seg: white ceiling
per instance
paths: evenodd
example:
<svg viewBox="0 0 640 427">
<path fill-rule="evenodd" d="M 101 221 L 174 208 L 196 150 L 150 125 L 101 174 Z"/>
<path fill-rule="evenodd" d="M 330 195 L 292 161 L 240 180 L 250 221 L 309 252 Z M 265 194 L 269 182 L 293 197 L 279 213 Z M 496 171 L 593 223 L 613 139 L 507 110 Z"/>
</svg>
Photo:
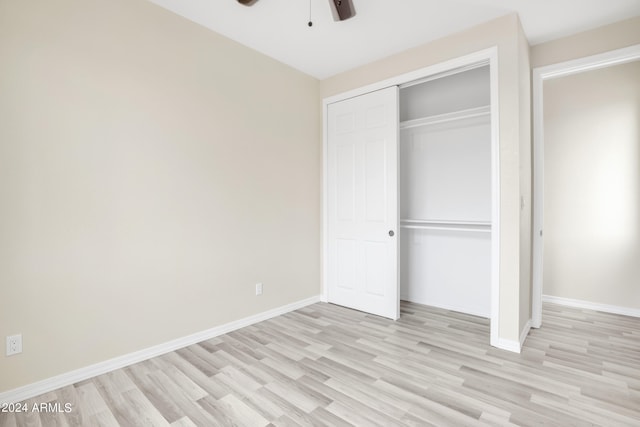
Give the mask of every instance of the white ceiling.
<svg viewBox="0 0 640 427">
<path fill-rule="evenodd" d="M 536 44 L 610 23 L 640 15 L 640 0 L 352 0 L 357 13 L 354 18 L 341 22 L 333 22 L 328 0 L 260 0 L 251 7 L 242 6 L 235 0 L 149 0 L 163 7 L 317 78 L 321 79 L 451 34 L 512 12 L 518 12 L 530 44 Z M 312 13 L 313 27 L 308 27 L 310 5 Z"/>
</svg>

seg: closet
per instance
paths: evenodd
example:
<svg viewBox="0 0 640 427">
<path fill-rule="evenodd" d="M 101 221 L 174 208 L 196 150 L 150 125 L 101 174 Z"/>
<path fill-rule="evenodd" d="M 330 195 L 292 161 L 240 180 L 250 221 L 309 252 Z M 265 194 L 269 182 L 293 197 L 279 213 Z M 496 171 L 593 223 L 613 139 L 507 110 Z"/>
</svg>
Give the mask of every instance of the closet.
<svg viewBox="0 0 640 427">
<path fill-rule="evenodd" d="M 495 278 L 498 235 L 493 229 L 497 173 L 497 143 L 492 134 L 497 123 L 492 118 L 492 72 L 496 64 L 492 60 L 476 61 L 392 83 L 355 94 L 344 94 L 326 101 L 325 186 L 326 190 L 325 279 L 326 301 L 392 319 L 400 317 L 399 300 L 404 300 L 490 318 L 498 311 L 491 303 L 497 299 Z M 492 317 L 492 337 L 497 335 L 497 322 Z"/>
<path fill-rule="evenodd" d="M 399 249 L 400 299 L 486 317 L 491 317 L 491 125 L 489 65 L 462 70 L 458 70 L 401 86 L 399 92 L 399 186 L 400 236 Z"/>
</svg>

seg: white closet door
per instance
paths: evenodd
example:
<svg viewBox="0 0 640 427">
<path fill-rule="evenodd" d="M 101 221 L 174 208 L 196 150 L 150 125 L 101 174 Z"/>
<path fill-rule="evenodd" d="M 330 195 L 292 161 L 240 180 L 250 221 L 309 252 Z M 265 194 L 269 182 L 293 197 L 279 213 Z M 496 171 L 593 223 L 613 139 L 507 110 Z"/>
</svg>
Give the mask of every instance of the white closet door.
<svg viewBox="0 0 640 427">
<path fill-rule="evenodd" d="M 393 87 L 328 105 L 328 244 L 327 295 L 330 302 L 393 319 L 399 318 L 398 269 L 398 133 L 398 87 Z"/>
</svg>

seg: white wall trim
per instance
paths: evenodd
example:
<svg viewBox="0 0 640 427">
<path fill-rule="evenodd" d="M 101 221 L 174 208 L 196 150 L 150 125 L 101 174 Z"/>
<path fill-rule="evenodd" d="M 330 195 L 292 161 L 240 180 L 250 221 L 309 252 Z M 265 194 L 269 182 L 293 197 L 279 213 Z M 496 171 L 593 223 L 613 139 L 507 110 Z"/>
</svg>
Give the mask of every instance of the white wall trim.
<svg viewBox="0 0 640 427">
<path fill-rule="evenodd" d="M 323 100 L 322 114 L 323 118 L 322 133 L 323 142 L 322 153 L 322 202 L 321 209 L 322 221 L 321 242 L 322 246 L 321 251 L 322 256 L 321 265 L 321 272 L 322 278 L 321 283 L 322 287 L 321 292 L 321 301 L 327 303 L 329 298 L 328 293 L 328 216 L 328 166 L 328 119 L 327 108 L 328 104 Z"/>
<path fill-rule="evenodd" d="M 500 316 L 500 255 L 501 225 L 501 207 L 500 138 L 499 90 L 498 50 L 496 46 L 489 54 L 490 68 L 491 125 L 491 189 L 492 193 L 491 244 L 491 304 L 490 327 L 490 344 L 496 347 L 503 348 L 499 346 Z"/>
<path fill-rule="evenodd" d="M 604 304 L 581 300 L 567 298 L 548 295 L 542 295 L 542 301 L 575 308 L 586 309 L 602 312 L 622 315 L 640 318 L 640 309 L 636 308 L 626 307 Z"/>
<path fill-rule="evenodd" d="M 521 351 L 521 346 L 519 342 L 514 340 L 510 340 L 501 338 L 498 338 L 496 342 L 491 345 L 495 347 L 504 350 L 516 353 L 520 353 Z"/>
<path fill-rule="evenodd" d="M 520 340 L 519 338 L 520 344 L 520 348 L 522 348 L 527 337 L 531 329 L 532 325 L 532 321 L 530 318 L 525 325 L 520 335 Z"/>
<path fill-rule="evenodd" d="M 322 300 L 328 301 L 328 270 L 327 254 L 328 250 L 327 231 L 328 212 L 327 179 L 328 173 L 327 108 L 329 104 L 337 102 L 389 87 L 401 85 L 460 68 L 483 62 L 488 62 L 490 66 L 491 96 L 492 162 L 492 191 L 491 282 L 491 313 L 490 342 L 492 346 L 513 351 L 511 345 L 504 347 L 500 345 L 499 335 L 500 301 L 500 168 L 499 113 L 498 48 L 495 46 L 490 48 L 479 51 L 447 61 L 403 74 L 323 99 L 323 206 L 322 210 L 323 222 L 323 231 Z"/>
<path fill-rule="evenodd" d="M 495 345 L 491 344 L 495 347 L 505 350 L 517 353 L 521 353 L 525 341 L 530 331 L 532 323 L 530 318 L 522 330 L 518 341 L 510 340 L 499 338 Z"/>
<path fill-rule="evenodd" d="M 207 340 L 262 321 L 302 308 L 320 301 L 320 296 L 315 296 L 279 307 L 203 331 L 199 332 L 161 344 L 121 356 L 24 386 L 15 389 L 0 393 L 0 403 L 10 403 L 19 402 L 78 382 L 141 362 L 202 341 Z"/>
<path fill-rule="evenodd" d="M 563 62 L 542 67 L 534 68 L 532 85 L 533 89 L 533 130 L 534 134 L 533 145 L 533 182 L 534 186 L 533 197 L 533 230 L 532 273 L 532 327 L 539 328 L 542 322 L 542 309 L 544 240 L 543 236 L 544 224 L 544 135 L 543 84 L 545 80 L 626 63 L 640 60 L 640 44 L 636 45 L 574 60 Z"/>
<path fill-rule="evenodd" d="M 470 309 L 465 307 L 457 306 L 453 304 L 446 304 L 434 303 L 427 301 L 415 299 L 410 299 L 406 297 L 401 296 L 401 300 L 429 306 L 441 309 L 470 315 L 480 317 L 486 319 L 490 319 L 490 314 L 488 314 L 479 310 Z"/>
</svg>

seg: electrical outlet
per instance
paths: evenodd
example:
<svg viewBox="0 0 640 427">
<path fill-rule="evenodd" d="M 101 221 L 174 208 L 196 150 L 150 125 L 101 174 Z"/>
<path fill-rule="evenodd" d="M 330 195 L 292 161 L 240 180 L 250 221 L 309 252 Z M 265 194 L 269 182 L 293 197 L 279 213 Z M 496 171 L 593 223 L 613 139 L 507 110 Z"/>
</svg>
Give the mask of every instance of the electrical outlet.
<svg viewBox="0 0 640 427">
<path fill-rule="evenodd" d="M 6 341 L 6 355 L 9 356 L 21 353 L 22 351 L 22 334 L 16 334 L 18 335 L 7 336 Z"/>
<path fill-rule="evenodd" d="M 263 284 L 261 283 L 257 283 L 255 286 L 255 291 L 257 296 L 260 295 L 262 295 L 263 291 Z"/>
</svg>

